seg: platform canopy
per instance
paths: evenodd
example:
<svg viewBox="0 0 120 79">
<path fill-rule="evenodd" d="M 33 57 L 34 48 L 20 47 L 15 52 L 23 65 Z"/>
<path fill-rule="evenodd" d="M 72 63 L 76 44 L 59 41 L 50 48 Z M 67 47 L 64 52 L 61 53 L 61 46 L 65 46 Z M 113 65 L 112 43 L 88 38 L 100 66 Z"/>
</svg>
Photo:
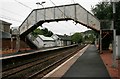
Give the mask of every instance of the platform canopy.
<svg viewBox="0 0 120 79">
<path fill-rule="evenodd" d="M 98 19 L 84 8 L 81 5 L 77 4 L 71 4 L 67 5 L 64 5 L 51 7 L 36 9 L 33 10 L 19 27 L 20 35 L 26 35 L 28 34 L 39 26 L 43 24 L 45 22 L 59 21 L 64 20 L 72 20 L 85 26 L 87 26 L 87 27 L 95 30 L 98 31 L 100 30 L 100 23 Z"/>
</svg>

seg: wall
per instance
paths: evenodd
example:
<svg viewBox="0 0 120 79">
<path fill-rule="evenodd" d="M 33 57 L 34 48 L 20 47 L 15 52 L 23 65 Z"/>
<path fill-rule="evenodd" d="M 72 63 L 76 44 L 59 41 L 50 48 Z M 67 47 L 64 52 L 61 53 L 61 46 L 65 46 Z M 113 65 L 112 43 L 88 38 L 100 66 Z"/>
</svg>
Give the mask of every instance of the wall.
<svg viewBox="0 0 120 79">
<path fill-rule="evenodd" d="M 5 24 L 4 27 L 4 32 L 6 32 L 10 33 L 10 26 L 7 24 Z"/>
<path fill-rule="evenodd" d="M 11 45 L 13 49 L 16 49 L 16 40 L 14 38 L 13 43 L 11 43 L 11 39 L 3 39 L 1 40 L 0 41 L 1 43 L 2 41 L 2 47 L 0 47 L 1 48 L 3 49 L 1 50 L 7 50 L 11 49 Z M 21 41 L 20 42 L 20 49 L 22 49 L 29 48 L 29 47 L 25 42 Z"/>
<path fill-rule="evenodd" d="M 44 43 L 43 42 L 38 36 L 36 39 L 36 40 L 40 42 L 36 43 L 37 42 L 33 41 L 35 45 L 36 44 L 39 48 L 42 48 Z"/>
<path fill-rule="evenodd" d="M 2 31 L 10 33 L 10 27 L 11 23 L 10 23 L 0 20 L 0 30 L 2 30 Z"/>
<path fill-rule="evenodd" d="M 53 41 L 44 41 L 44 47 L 54 47 L 55 46 L 55 42 Z"/>
<path fill-rule="evenodd" d="M 67 45 L 71 45 L 71 41 L 67 41 Z"/>
<path fill-rule="evenodd" d="M 40 42 L 38 44 L 37 42 L 37 46 L 39 46 L 39 48 L 46 47 L 54 47 L 55 46 L 55 42 L 53 41 L 44 41 L 39 37 L 37 37 L 36 40 Z M 36 45 L 35 41 L 33 41 L 35 43 Z"/>
</svg>

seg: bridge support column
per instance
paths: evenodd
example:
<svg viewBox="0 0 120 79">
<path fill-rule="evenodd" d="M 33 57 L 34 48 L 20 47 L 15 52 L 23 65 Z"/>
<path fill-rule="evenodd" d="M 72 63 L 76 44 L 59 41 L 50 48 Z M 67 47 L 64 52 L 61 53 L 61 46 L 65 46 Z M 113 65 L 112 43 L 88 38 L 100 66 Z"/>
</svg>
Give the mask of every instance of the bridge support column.
<svg viewBox="0 0 120 79">
<path fill-rule="evenodd" d="M 116 30 L 114 28 L 113 33 L 113 37 L 114 35 L 113 40 L 113 58 L 112 67 L 117 67 L 116 60 Z"/>
<path fill-rule="evenodd" d="M 16 51 L 18 52 L 20 49 L 20 38 L 18 34 L 16 37 Z"/>
<path fill-rule="evenodd" d="M 117 35 L 116 38 L 116 51 L 117 59 L 120 59 L 120 35 Z"/>
<path fill-rule="evenodd" d="M 101 54 L 102 52 L 102 30 L 100 30 L 100 42 L 99 47 L 100 49 L 99 48 Z"/>
</svg>

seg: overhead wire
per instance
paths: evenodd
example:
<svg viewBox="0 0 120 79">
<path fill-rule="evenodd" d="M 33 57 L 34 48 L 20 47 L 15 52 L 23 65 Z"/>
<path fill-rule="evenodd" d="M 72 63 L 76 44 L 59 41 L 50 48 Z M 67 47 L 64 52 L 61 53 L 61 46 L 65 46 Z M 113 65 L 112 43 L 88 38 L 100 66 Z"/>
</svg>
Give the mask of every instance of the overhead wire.
<svg viewBox="0 0 120 79">
<path fill-rule="evenodd" d="M 67 17 L 66 15 L 61 9 L 57 7 L 58 10 L 61 11 L 68 19 L 68 15 Z M 56 4 L 51 0 L 50 0 L 52 4 L 56 6 Z"/>
<path fill-rule="evenodd" d="M 2 16 L 0 13 L 0 18 L 13 21 L 19 22 L 23 22 L 19 20 L 18 20 L 15 18 L 7 16 L 2 14 Z M 13 12 L 6 9 L 2 9 L 4 8 L 1 9 L 12 14 L 14 14 L 18 15 L 18 14 Z"/>
<path fill-rule="evenodd" d="M 76 3 L 74 2 L 76 1 L 72 0 L 73 3 Z"/>
<path fill-rule="evenodd" d="M 23 3 L 16 0 L 13 0 L 20 4 L 32 10 L 32 8 L 24 4 Z"/>
<path fill-rule="evenodd" d="M 2 8 L 2 10 L 8 12 L 12 14 L 18 15 L 22 17 L 24 17 L 24 16 L 14 12 L 6 9 L 4 8 Z"/>
<path fill-rule="evenodd" d="M 59 23 L 60 25 L 68 28 L 67 26 L 61 23 Z M 51 25 L 47 24 L 44 25 L 47 26 L 45 25 L 52 27 Z M 70 26 L 71 26 L 71 25 L 70 24 Z"/>
<path fill-rule="evenodd" d="M 17 20 L 16 19 L 6 16 L 2 16 L 4 15 L 0 16 L 0 18 L 13 21 L 17 22 L 21 22 L 23 21 Z"/>
<path fill-rule="evenodd" d="M 44 24 L 45 26 L 52 27 L 51 25 L 48 24 Z M 50 29 L 47 28 L 48 30 L 53 31 Z M 52 32 L 52 33 L 55 34 Z M 45 28 L 46 28 L 46 27 Z"/>
<path fill-rule="evenodd" d="M 81 29 L 79 26 L 78 27 L 76 22 L 75 26 L 79 29 Z M 73 0 L 71 1 L 75 4 L 76 3 L 75 0 Z"/>
<path fill-rule="evenodd" d="M 34 10 L 32 8 L 24 4 L 23 3 L 16 0 L 13 0 L 20 4 L 32 10 Z M 50 18 L 47 16 L 43 13 L 43 14 L 41 13 L 43 15 L 45 15 L 43 16 Z"/>
<path fill-rule="evenodd" d="M 23 22 L 14 18 L 2 15 L 1 17 L 0 15 L 0 18 L 13 21 L 19 22 Z M 1 10 L 8 12 L 12 14 L 18 15 L 23 17 L 25 17 L 21 15 L 17 13 L 16 13 L 4 8 L 1 8 Z M 30 9 L 33 9 L 28 6 L 16 0 L 15 1 L 24 6 Z"/>
<path fill-rule="evenodd" d="M 76 25 L 77 23 L 75 25 L 78 29 L 82 29 L 80 27 Z M 75 0 L 73 0 L 71 1 L 75 4 L 76 3 Z"/>
<path fill-rule="evenodd" d="M 0 18 L 3 19 L 9 20 L 17 22 L 23 22 L 12 17 L 4 16 L 6 15 L 1 15 Z M 8 12 L 12 14 L 18 15 L 23 17 L 25 17 L 17 13 L 11 11 L 4 8 L 2 8 L 2 10 Z M 16 0 L 13 0 L 16 2 L 30 9 L 32 9 L 32 8 Z"/>
<path fill-rule="evenodd" d="M 51 28 L 52 26 L 48 24 L 47 25 L 45 23 L 45 26 L 49 26 L 48 27 L 50 26 Z M 59 34 L 62 34 L 58 32 L 56 32 Z M 49 30 L 53 31 L 50 29 L 49 29 Z M 54 29 L 54 30 L 55 30 L 56 29 Z M 52 28 L 52 29 L 53 29 L 53 28 Z"/>
<path fill-rule="evenodd" d="M 64 12 L 63 12 L 57 7 L 61 12 L 65 15 Z M 49 18 L 47 15 L 43 14 L 41 15 L 45 15 L 44 16 Z M 55 5 L 55 6 L 57 5 L 53 3 L 55 2 L 50 1 Z M 44 6 L 43 8 L 45 9 Z M 67 16 L 66 15 L 66 17 L 67 17 Z M 47 26 L 48 26 L 48 25 L 47 24 Z"/>
<path fill-rule="evenodd" d="M 16 0 L 15 1 L 24 6 L 30 9 L 32 9 L 32 8 Z M 67 17 L 66 15 L 61 9 L 57 7 L 59 10 L 59 11 L 63 13 L 65 17 L 66 16 L 68 19 L 68 15 Z M 56 6 L 56 4 L 51 0 L 50 0 L 52 3 L 53 4 Z M 49 17 L 45 15 L 45 14 L 41 14 L 44 15 L 45 17 Z"/>
<path fill-rule="evenodd" d="M 57 7 L 68 19 L 70 17 L 67 16 L 66 15 L 61 9 Z M 56 4 L 51 0 L 50 0 L 52 4 L 56 6 Z M 73 0 L 72 1 L 75 3 L 75 1 Z M 67 23 L 70 25 L 72 24 Z M 76 25 L 75 26 L 78 28 Z M 79 29 L 80 29 L 80 28 L 79 27 Z"/>
<path fill-rule="evenodd" d="M 57 7 L 59 11 L 61 11 L 68 19 L 69 17 L 58 7 Z M 56 4 L 51 0 L 50 0 L 52 4 L 56 6 Z"/>
</svg>

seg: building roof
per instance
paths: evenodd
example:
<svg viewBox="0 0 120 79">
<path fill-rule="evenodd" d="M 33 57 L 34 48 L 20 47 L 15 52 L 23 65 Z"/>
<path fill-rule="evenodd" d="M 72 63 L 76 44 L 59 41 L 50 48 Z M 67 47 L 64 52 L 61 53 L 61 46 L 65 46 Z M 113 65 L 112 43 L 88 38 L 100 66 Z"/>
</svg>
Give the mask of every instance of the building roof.
<svg viewBox="0 0 120 79">
<path fill-rule="evenodd" d="M 11 34 L 6 32 L 0 31 L 0 39 L 6 39 L 11 38 Z"/>
<path fill-rule="evenodd" d="M 10 25 L 12 24 L 5 21 L 1 20 L 0 19 L 0 24 L 9 25 Z"/>
<path fill-rule="evenodd" d="M 44 41 L 53 41 L 55 40 L 51 37 L 46 37 L 43 35 L 39 35 L 40 38 Z"/>
<path fill-rule="evenodd" d="M 71 39 L 71 37 L 67 35 L 56 35 L 62 40 L 70 41 Z"/>
</svg>

